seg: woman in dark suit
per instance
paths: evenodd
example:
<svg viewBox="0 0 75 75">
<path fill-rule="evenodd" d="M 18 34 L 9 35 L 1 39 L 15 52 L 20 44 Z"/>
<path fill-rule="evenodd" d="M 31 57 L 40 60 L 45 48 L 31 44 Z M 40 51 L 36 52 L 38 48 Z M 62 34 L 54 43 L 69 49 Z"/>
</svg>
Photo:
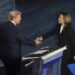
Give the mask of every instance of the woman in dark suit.
<svg viewBox="0 0 75 75">
<path fill-rule="evenodd" d="M 67 66 L 68 64 L 73 62 L 75 59 L 75 37 L 73 29 L 71 27 L 71 16 L 67 13 L 63 12 L 59 14 L 58 19 L 58 25 L 52 30 L 48 32 L 43 35 L 43 39 L 45 39 L 54 34 L 57 34 L 59 38 L 59 42 L 58 43 L 60 47 L 67 45 L 65 46 L 67 46 L 67 50 L 64 51 L 63 54 L 61 66 L 61 75 L 72 75 L 70 71 L 69 71 Z"/>
</svg>

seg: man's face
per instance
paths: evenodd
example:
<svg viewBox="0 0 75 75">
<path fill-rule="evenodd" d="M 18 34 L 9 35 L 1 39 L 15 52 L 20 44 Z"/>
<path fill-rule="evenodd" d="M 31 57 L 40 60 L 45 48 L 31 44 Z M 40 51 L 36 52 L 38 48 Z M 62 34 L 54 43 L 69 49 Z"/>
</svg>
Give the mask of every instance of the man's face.
<svg viewBox="0 0 75 75">
<path fill-rule="evenodd" d="M 14 19 L 14 20 L 16 24 L 20 24 L 21 20 L 21 15 L 17 15 Z"/>
</svg>

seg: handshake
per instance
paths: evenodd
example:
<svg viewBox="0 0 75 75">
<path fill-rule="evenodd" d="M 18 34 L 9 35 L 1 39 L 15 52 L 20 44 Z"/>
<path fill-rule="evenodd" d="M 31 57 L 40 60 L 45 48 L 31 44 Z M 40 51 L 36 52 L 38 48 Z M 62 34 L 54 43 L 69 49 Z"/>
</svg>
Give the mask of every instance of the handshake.
<svg viewBox="0 0 75 75">
<path fill-rule="evenodd" d="M 43 38 L 44 37 L 40 36 L 38 37 L 34 40 L 36 45 L 38 45 L 42 43 L 43 39 Z"/>
</svg>

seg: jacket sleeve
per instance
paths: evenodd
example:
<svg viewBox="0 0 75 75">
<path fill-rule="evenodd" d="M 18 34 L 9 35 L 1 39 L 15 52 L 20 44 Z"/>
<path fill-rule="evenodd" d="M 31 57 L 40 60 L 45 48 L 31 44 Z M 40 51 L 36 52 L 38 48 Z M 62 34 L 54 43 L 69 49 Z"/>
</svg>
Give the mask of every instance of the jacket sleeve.
<svg viewBox="0 0 75 75">
<path fill-rule="evenodd" d="M 20 42 L 26 44 L 24 45 L 35 46 L 35 41 L 31 39 L 26 37 L 19 31 L 17 31 L 17 40 Z"/>
<path fill-rule="evenodd" d="M 69 39 L 71 42 L 72 47 L 74 56 L 75 56 L 75 34 L 73 29 L 69 29 L 68 33 L 69 31 L 68 35 Z"/>
<path fill-rule="evenodd" d="M 58 33 L 59 31 L 59 26 L 54 27 L 52 30 L 51 30 L 42 35 L 43 39 L 46 39 L 53 35 Z"/>
</svg>

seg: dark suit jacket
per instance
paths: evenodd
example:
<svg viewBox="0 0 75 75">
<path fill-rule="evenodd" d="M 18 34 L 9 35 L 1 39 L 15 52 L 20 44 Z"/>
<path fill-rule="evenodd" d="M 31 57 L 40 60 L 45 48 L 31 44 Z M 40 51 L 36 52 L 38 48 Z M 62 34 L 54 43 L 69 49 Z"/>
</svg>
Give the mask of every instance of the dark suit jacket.
<svg viewBox="0 0 75 75">
<path fill-rule="evenodd" d="M 16 27 L 12 22 L 8 21 L 5 23 L 0 25 L 0 56 L 3 57 L 3 56 L 10 57 L 17 56 L 18 58 L 20 54 L 18 53 L 21 53 L 19 50 L 20 47 L 19 46 L 20 43 L 24 43 L 26 45 L 35 45 L 35 42 L 31 40 L 26 38 L 21 34 L 20 33 L 17 29 Z"/>
<path fill-rule="evenodd" d="M 44 40 L 45 39 L 52 35 L 57 34 L 59 38 L 59 42 L 58 43 L 60 47 L 63 46 L 65 46 L 66 45 L 68 49 L 67 51 L 66 49 L 66 53 L 70 55 L 71 56 L 75 55 L 75 35 L 73 30 L 69 24 L 66 28 L 65 26 L 61 34 L 60 33 L 60 25 L 57 25 L 55 28 L 48 32 L 43 35 Z"/>
</svg>

